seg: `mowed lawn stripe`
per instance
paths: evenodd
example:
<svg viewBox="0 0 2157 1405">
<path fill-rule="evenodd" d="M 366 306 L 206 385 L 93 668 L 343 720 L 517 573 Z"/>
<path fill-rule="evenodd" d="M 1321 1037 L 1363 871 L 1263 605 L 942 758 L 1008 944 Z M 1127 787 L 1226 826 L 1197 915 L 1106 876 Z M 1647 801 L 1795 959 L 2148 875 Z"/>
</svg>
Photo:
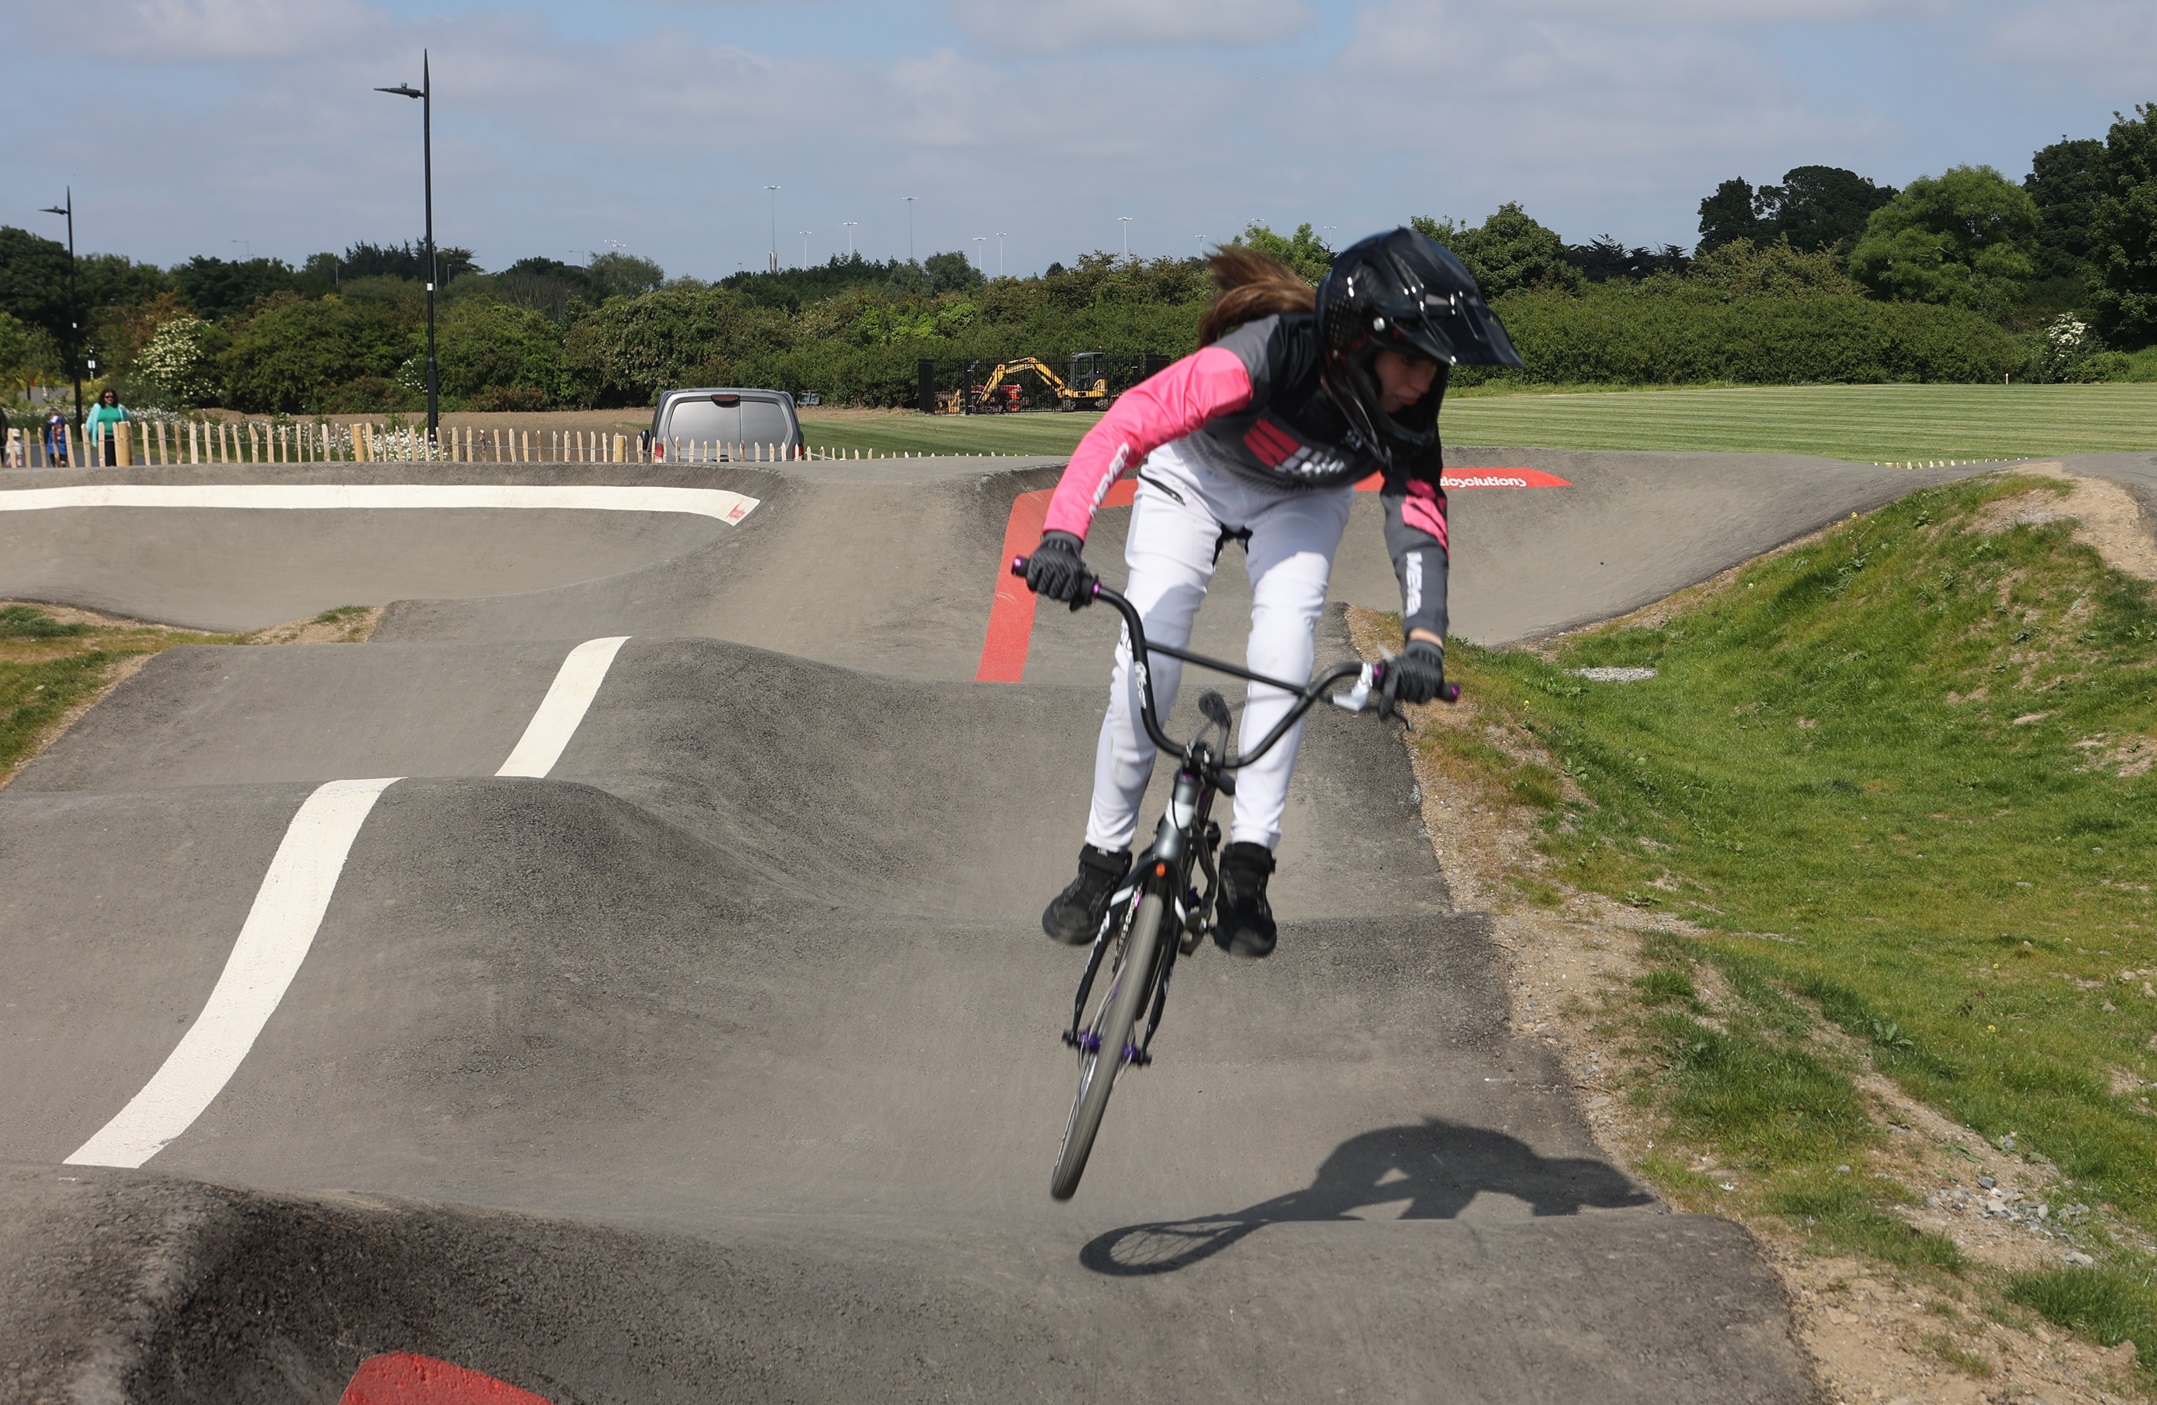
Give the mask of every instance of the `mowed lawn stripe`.
<svg viewBox="0 0 2157 1405">
<path fill-rule="evenodd" d="M 1463 396 L 1448 404 L 1443 420 L 1451 444 L 1622 450 L 1700 450 L 1809 453 L 1864 462 L 1945 459 L 2007 459 L 2063 454 L 2157 449 L 2157 384 L 2023 386 L 1820 386 Z"/>
<path fill-rule="evenodd" d="M 1865 462 L 2009 459 L 2089 452 L 2157 450 L 2157 385 L 1985 386 L 1943 385 L 1761 387 L 1455 395 L 1444 410 L 1444 435 L 1449 444 L 1542 448 L 1806 453 Z M 812 447 L 887 453 L 1063 455 L 1099 420 L 1094 413 L 957 416 L 842 414 L 825 418 L 810 410 L 803 422 Z"/>
</svg>

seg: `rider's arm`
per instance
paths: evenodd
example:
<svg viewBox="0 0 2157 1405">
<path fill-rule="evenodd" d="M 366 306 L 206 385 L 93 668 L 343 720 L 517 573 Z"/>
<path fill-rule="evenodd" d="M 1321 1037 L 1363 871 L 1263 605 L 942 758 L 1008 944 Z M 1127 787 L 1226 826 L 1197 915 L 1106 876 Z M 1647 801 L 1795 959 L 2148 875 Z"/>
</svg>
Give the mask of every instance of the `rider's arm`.
<svg viewBox="0 0 2157 1405">
<path fill-rule="evenodd" d="M 1243 359 L 1227 347 L 1214 344 L 1180 360 L 1122 394 L 1077 446 L 1052 498 L 1043 529 L 1067 532 L 1083 541 L 1095 511 L 1115 480 L 1161 445 L 1193 432 L 1212 418 L 1244 408 L 1252 400 L 1252 379 Z"/>
<path fill-rule="evenodd" d="M 1385 472 L 1380 495 L 1385 512 L 1385 539 L 1403 593 L 1402 627 L 1405 639 L 1424 637 L 1443 646 L 1448 621 L 1447 602 L 1449 539 L 1446 496 L 1440 482 L 1440 459 L 1435 447 L 1425 458 L 1397 464 Z"/>
</svg>

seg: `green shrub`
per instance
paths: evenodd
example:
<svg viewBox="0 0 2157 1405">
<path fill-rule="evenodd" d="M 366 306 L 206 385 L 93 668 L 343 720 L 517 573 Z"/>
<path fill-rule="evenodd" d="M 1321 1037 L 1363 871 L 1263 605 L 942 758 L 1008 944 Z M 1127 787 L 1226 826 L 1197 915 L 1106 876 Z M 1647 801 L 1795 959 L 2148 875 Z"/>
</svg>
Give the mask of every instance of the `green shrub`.
<svg viewBox="0 0 2157 1405">
<path fill-rule="evenodd" d="M 388 382 L 424 345 L 412 306 L 387 300 L 346 298 L 335 294 L 309 300 L 289 292 L 266 299 L 235 330 L 231 344 L 218 359 L 228 407 L 254 413 L 308 413 L 354 399 L 354 394 L 332 395 L 342 387 L 361 385 L 370 387 L 356 398 L 369 398 L 375 382 Z M 373 404 L 352 404 L 351 409 L 382 408 Z"/>
<path fill-rule="evenodd" d="M 2024 368 L 2027 353 L 2014 338 L 1980 315 L 1952 308 L 1879 302 L 1855 295 L 1725 297 L 1712 286 L 1663 277 L 1632 284 L 1601 283 L 1578 297 L 1556 292 L 1525 292 L 1502 298 L 1495 307 L 1527 364 L 1519 371 L 1492 372 L 1470 369 L 1455 373 L 1462 385 L 1499 377 L 1541 384 L 1586 384 L 1992 382 Z"/>
</svg>

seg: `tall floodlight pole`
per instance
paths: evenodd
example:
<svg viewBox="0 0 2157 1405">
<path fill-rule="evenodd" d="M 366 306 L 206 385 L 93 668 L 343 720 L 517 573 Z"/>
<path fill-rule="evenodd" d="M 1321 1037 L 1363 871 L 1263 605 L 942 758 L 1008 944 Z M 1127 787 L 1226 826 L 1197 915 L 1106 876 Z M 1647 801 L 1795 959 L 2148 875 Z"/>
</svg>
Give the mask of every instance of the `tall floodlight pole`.
<svg viewBox="0 0 2157 1405">
<path fill-rule="evenodd" d="M 985 248 L 977 249 L 976 263 L 978 267 L 982 267 L 985 273 Z M 985 245 L 988 236 L 973 236 L 972 241 L 979 245 Z"/>
<path fill-rule="evenodd" d="M 1000 231 L 995 234 L 999 247 L 999 260 L 998 277 L 1002 278 L 1005 274 L 1004 241 L 1007 236 L 1005 232 Z"/>
<path fill-rule="evenodd" d="M 1123 230 L 1123 256 L 1128 259 L 1130 253 L 1128 240 L 1129 224 L 1133 217 L 1127 216 L 1118 217 Z"/>
<path fill-rule="evenodd" d="M 764 187 L 770 193 L 771 209 L 771 237 L 768 258 L 768 268 L 770 273 L 776 273 L 780 270 L 776 252 L 776 193 L 782 188 L 778 185 L 772 184 Z"/>
<path fill-rule="evenodd" d="M 858 225 L 859 221 L 841 221 L 847 232 L 847 251 L 850 262 L 854 254 L 853 229 Z"/>
<path fill-rule="evenodd" d="M 908 248 L 910 265 L 915 261 L 914 217 L 914 205 L 916 197 L 910 195 L 905 197 L 908 213 Z"/>
<path fill-rule="evenodd" d="M 69 266 L 69 325 L 68 354 L 74 389 L 76 430 L 81 433 L 84 420 L 81 363 L 79 352 L 79 304 L 77 298 L 77 285 L 75 239 L 72 215 L 72 193 L 70 185 L 67 189 L 64 207 L 44 207 L 43 212 L 66 216 L 68 230 Z"/>
<path fill-rule="evenodd" d="M 1204 258 L 1204 242 L 1205 236 L 1202 234 L 1195 234 L 1194 239 L 1197 245 L 1198 253 L 1198 257 L 1202 262 Z"/>
<path fill-rule="evenodd" d="M 376 88 L 380 92 L 418 99 L 422 102 L 423 124 L 423 179 L 425 219 L 427 356 L 425 380 L 427 403 L 427 436 L 430 447 L 437 442 L 439 422 L 439 402 L 436 345 L 435 298 L 438 276 L 432 206 L 431 163 L 431 62 L 429 54 L 423 49 L 423 83 L 418 91 L 403 83 L 393 88 Z"/>
<path fill-rule="evenodd" d="M 805 229 L 798 231 L 803 241 L 803 248 L 801 266 L 805 271 L 808 265 L 809 248 L 808 244 L 809 238 L 813 231 Z"/>
</svg>

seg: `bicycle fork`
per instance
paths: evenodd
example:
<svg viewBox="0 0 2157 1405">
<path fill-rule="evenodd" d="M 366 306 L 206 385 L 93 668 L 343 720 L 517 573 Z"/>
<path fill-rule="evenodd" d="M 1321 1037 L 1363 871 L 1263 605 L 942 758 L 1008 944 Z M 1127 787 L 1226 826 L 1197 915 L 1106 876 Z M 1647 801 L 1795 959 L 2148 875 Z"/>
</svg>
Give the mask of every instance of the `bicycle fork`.
<svg viewBox="0 0 2157 1405">
<path fill-rule="evenodd" d="M 1110 943 L 1124 938 L 1146 888 L 1157 885 L 1164 897 L 1163 930 L 1151 972 L 1122 972 L 1122 978 L 1152 981 L 1145 1036 L 1122 1052 L 1125 1062 L 1141 1067 L 1151 1064 L 1150 1046 L 1162 1020 L 1175 961 L 1195 950 L 1216 880 L 1210 851 L 1219 829 L 1202 815 L 1211 805 L 1201 777 L 1190 769 L 1179 770 L 1169 810 L 1161 819 L 1153 846 L 1142 852 L 1133 867 L 1133 882 L 1113 898 L 1109 916 L 1096 938 L 1075 997 L 1072 1025 L 1061 1034 L 1065 1045 L 1095 1053 L 1098 1036 L 1085 1028 L 1086 1004 Z M 1187 884 L 1186 839 L 1199 834 L 1196 856 L 1210 883 L 1205 898 Z"/>
</svg>

